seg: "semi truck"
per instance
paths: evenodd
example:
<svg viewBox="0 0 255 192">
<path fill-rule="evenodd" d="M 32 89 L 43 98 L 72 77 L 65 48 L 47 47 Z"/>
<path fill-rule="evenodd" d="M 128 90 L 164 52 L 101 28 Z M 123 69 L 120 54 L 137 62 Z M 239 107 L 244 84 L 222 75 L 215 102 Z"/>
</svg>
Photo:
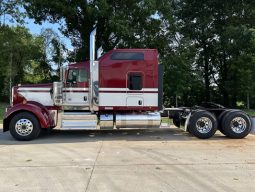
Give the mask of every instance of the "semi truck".
<svg viewBox="0 0 255 192">
<path fill-rule="evenodd" d="M 52 130 L 53 128 L 63 130 L 93 130 L 143 128 L 160 128 L 162 116 L 172 119 L 175 126 L 187 131 L 198 138 L 205 139 L 212 137 L 215 133 L 218 130 L 228 137 L 238 139 L 246 137 L 251 130 L 251 121 L 249 116 L 241 110 L 229 109 L 213 103 L 206 103 L 201 106 L 173 108 L 163 108 L 163 76 L 164 74 L 163 65 L 159 63 L 159 58 L 157 49 L 114 49 L 104 54 L 99 49 L 96 54 L 96 28 L 90 33 L 90 56 L 89 61 L 73 63 L 61 68 L 60 81 L 46 84 L 17 85 L 12 88 L 11 101 L 10 105 L 6 110 L 3 122 L 3 132 L 10 131 L 11 135 L 17 140 L 26 141 L 34 139 L 39 136 L 42 129 Z"/>
</svg>

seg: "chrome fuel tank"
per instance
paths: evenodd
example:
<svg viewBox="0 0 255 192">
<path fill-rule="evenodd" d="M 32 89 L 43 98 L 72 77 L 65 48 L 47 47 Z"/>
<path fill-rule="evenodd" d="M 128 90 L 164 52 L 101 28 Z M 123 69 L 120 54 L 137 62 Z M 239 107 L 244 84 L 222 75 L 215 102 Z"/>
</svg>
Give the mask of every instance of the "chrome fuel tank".
<svg viewBox="0 0 255 192">
<path fill-rule="evenodd" d="M 148 113 L 142 113 L 122 114 L 116 114 L 116 128 L 159 128 L 161 122 L 161 118 L 160 113 L 156 112 L 152 112 Z"/>
</svg>

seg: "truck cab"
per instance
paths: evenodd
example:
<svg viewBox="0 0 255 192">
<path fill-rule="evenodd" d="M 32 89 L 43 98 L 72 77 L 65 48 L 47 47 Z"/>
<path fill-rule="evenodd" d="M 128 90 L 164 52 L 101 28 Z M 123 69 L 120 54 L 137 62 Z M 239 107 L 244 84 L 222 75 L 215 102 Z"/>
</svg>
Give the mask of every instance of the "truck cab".
<svg viewBox="0 0 255 192">
<path fill-rule="evenodd" d="M 94 79 L 90 91 L 90 67 L 89 62 L 84 62 L 71 64 L 67 67 L 62 69 L 61 81 L 54 84 L 57 88 L 53 88 L 54 94 L 53 101 L 55 105 L 61 106 L 65 109 L 74 110 L 90 110 L 90 100 L 96 107 L 96 111 L 130 111 L 134 110 L 149 111 L 154 111 L 159 109 L 158 84 L 159 84 L 158 67 L 159 67 L 157 57 L 158 54 L 156 49 L 114 49 L 103 55 L 99 60 L 95 61 L 96 65 L 94 68 Z M 91 91 L 94 97 L 89 99 L 90 95 L 89 94 Z M 54 98 L 58 98 L 62 98 L 60 101 L 57 99 L 54 102 Z"/>
<path fill-rule="evenodd" d="M 4 121 L 4 131 L 10 130 L 11 134 L 18 140 L 29 140 L 35 138 L 41 128 L 46 129 L 56 128 L 65 130 L 90 129 L 106 129 L 156 127 L 160 127 L 160 115 L 159 111 L 162 107 L 162 83 L 163 71 L 161 66 L 158 62 L 158 53 L 156 49 L 114 49 L 95 59 L 95 30 L 91 34 L 90 61 L 76 63 L 72 63 L 65 67 L 61 68 L 61 74 L 60 81 L 49 84 L 25 85 L 20 85 L 13 88 L 12 104 L 7 110 Z"/>
</svg>

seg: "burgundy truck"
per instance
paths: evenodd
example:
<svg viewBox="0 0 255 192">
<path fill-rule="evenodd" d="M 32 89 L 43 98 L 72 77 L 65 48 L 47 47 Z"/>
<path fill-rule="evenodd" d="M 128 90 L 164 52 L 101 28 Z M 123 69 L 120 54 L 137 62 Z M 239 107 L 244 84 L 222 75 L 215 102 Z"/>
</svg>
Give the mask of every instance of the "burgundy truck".
<svg viewBox="0 0 255 192">
<path fill-rule="evenodd" d="M 163 108 L 163 66 L 158 63 L 158 53 L 156 49 L 114 49 L 101 56 L 99 51 L 96 58 L 95 41 L 96 29 L 90 34 L 90 61 L 71 64 L 61 69 L 61 81 L 48 84 L 24 85 L 19 85 L 12 88 L 11 105 L 6 110 L 3 126 L 4 131 L 9 131 L 14 138 L 18 140 L 31 140 L 37 137 L 42 129 L 81 130 L 140 128 L 159 128 L 161 123 L 161 116 L 166 116 L 173 119 L 175 125 L 199 138 L 205 139 L 213 136 L 217 129 L 230 138 L 243 138 L 248 135 L 251 130 L 251 121 L 248 115 L 239 110 L 228 109 L 216 104 L 208 103 L 202 106 L 177 108 Z"/>
</svg>

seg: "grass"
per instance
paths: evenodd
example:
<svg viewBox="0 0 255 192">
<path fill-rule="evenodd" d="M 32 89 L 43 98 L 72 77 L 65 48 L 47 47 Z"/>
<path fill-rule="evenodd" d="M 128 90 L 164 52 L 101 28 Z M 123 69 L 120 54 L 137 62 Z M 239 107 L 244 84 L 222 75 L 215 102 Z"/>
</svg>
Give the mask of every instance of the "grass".
<svg viewBox="0 0 255 192">
<path fill-rule="evenodd" d="M 162 123 L 167 123 L 168 125 L 172 125 L 173 123 L 172 124 L 172 119 L 166 118 L 168 117 L 163 117 L 161 120 Z"/>
<path fill-rule="evenodd" d="M 5 109 L 8 105 L 8 103 L 0 103 L 0 124 L 4 123 L 3 122 L 3 118 L 5 111 Z"/>
<path fill-rule="evenodd" d="M 251 116 L 255 116 L 255 110 L 251 109 L 244 109 L 245 112 Z"/>
</svg>

